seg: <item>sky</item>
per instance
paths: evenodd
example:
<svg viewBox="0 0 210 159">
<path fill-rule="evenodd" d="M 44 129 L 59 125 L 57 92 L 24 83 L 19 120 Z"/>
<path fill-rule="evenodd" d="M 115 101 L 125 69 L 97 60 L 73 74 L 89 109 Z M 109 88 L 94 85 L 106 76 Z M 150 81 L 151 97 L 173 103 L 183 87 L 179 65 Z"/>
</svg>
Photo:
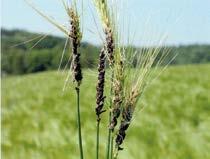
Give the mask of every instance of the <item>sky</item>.
<svg viewBox="0 0 210 159">
<path fill-rule="evenodd" d="M 156 43 L 166 35 L 167 38 L 164 38 L 166 44 L 172 45 L 193 44 L 210 44 L 210 0 L 116 0 L 110 5 L 117 10 L 117 21 L 119 25 L 119 33 L 122 42 L 132 44 L 137 46 L 150 43 Z M 37 32 L 47 34 L 51 34 L 60 36 L 64 36 L 64 35 L 39 15 L 22 0 L 2 0 L 1 9 L 2 18 L 1 21 L 1 26 L 8 29 L 25 29 L 29 31 Z M 102 44 L 101 35 L 101 24 L 100 24 L 95 10 L 92 4 L 91 0 L 84 0 L 83 8 L 83 12 L 79 12 L 82 16 L 83 36 L 83 41 L 89 42 L 95 44 Z M 60 0 L 31 0 L 37 8 L 43 11 L 48 15 L 52 17 L 61 24 L 68 26 L 68 19 Z"/>
</svg>

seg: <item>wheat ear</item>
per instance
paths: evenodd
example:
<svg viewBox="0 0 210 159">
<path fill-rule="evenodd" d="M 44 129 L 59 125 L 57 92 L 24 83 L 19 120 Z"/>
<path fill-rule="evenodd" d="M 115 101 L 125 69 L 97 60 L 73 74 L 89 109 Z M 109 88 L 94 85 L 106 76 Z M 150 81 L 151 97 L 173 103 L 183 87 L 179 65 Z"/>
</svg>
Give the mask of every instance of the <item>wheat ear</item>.
<svg viewBox="0 0 210 159">
<path fill-rule="evenodd" d="M 71 40 L 72 46 L 72 53 L 73 57 L 72 64 L 73 77 L 73 81 L 76 82 L 76 86 L 75 88 L 77 95 L 77 116 L 78 132 L 79 142 L 80 158 L 83 159 L 83 147 L 82 140 L 81 129 L 80 104 L 80 85 L 83 77 L 82 74 L 81 66 L 80 61 L 80 54 L 78 51 L 78 49 L 80 46 L 82 35 L 82 34 L 80 31 L 80 22 L 78 14 L 75 8 L 68 8 L 70 7 L 66 8 L 68 14 L 70 18 L 70 22 L 71 28 L 69 36 Z"/>
<path fill-rule="evenodd" d="M 106 110 L 103 110 L 104 105 L 104 101 L 106 97 L 104 95 L 105 76 L 105 67 L 106 61 L 105 50 L 103 47 L 102 49 L 99 56 L 98 73 L 98 81 L 96 89 L 97 93 L 96 94 L 96 106 L 95 110 L 97 117 L 97 124 L 96 145 L 96 159 L 100 158 L 99 157 L 99 133 L 100 119 L 101 121 L 100 115 Z"/>
<path fill-rule="evenodd" d="M 95 111 L 97 116 L 97 121 L 100 121 L 100 114 L 104 112 L 106 110 L 103 110 L 104 102 L 104 101 L 106 97 L 105 98 L 104 93 L 105 77 L 105 67 L 106 61 L 105 50 L 103 47 L 102 50 L 101 49 L 99 57 L 98 72 L 98 80 L 96 90 L 97 91 L 96 98 L 96 107 Z"/>
<path fill-rule="evenodd" d="M 115 37 L 114 32 L 114 24 L 112 19 L 110 13 L 107 2 L 107 0 L 93 0 L 100 16 L 101 21 L 103 25 L 103 29 L 105 36 L 105 46 L 106 52 L 108 59 L 110 67 L 111 68 L 113 67 L 114 63 L 115 42 L 114 37 Z M 111 131 L 109 128 L 108 136 L 107 149 L 107 153 L 106 158 L 108 159 L 113 155 L 109 152 L 113 150 L 110 150 L 110 147 L 113 147 L 109 144 L 111 144 Z M 112 70 L 111 80 L 111 84 L 110 95 L 112 95 L 113 75 L 114 77 L 113 72 Z M 112 107 L 112 100 L 110 100 L 110 111 Z M 111 121 L 111 112 L 109 112 L 109 121 Z"/>
<path fill-rule="evenodd" d="M 139 51 L 131 50 L 133 51 L 127 53 L 128 55 L 131 54 L 132 59 L 126 58 L 127 61 L 132 61 L 131 64 L 127 63 L 125 67 L 126 67 L 125 75 L 126 74 L 124 85 L 124 89 L 127 90 L 124 92 L 125 98 L 125 102 L 124 106 L 122 110 L 121 118 L 121 122 L 119 128 L 115 141 L 116 147 L 115 145 L 116 150 L 115 157 L 117 159 L 118 151 L 123 149 L 119 146 L 121 146 L 126 136 L 126 132 L 130 125 L 135 110 L 138 102 L 140 98 L 143 94 L 146 88 L 155 77 L 152 77 L 153 70 L 157 70 L 156 69 L 162 61 L 167 57 L 169 50 L 165 49 L 162 45 L 162 40 L 160 40 L 160 44 L 158 46 L 154 47 L 146 48 L 142 49 Z M 135 72 L 134 70 L 132 64 L 136 59 L 136 63 Z M 161 57 L 163 58 L 158 59 L 158 54 L 159 56 L 161 52 L 162 53 Z M 159 73 L 158 76 L 160 75 Z"/>
</svg>

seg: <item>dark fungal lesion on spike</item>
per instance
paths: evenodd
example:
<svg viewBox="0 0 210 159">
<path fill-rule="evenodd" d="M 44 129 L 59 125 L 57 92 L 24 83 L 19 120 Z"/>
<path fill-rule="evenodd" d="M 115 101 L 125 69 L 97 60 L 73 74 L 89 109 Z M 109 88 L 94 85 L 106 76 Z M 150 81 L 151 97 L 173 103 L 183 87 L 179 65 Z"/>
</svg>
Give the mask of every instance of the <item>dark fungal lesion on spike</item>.
<svg viewBox="0 0 210 159">
<path fill-rule="evenodd" d="M 113 108 L 112 112 L 112 116 L 109 128 L 110 128 L 110 130 L 114 131 L 115 126 L 116 128 L 117 122 L 118 117 L 119 118 L 121 111 L 120 104 L 121 106 L 122 101 L 121 100 L 115 101 L 117 100 L 114 101 L 116 108 Z M 115 103 L 116 101 L 117 103 L 118 104 Z"/>
<path fill-rule="evenodd" d="M 122 118 L 120 126 L 116 139 L 115 138 L 116 146 L 117 150 L 122 150 L 124 149 L 120 147 L 120 144 L 121 146 L 126 136 L 126 131 L 130 125 L 130 124 L 132 117 L 132 110 L 130 105 L 128 105 L 124 110 L 123 108 L 122 117 Z"/>
<path fill-rule="evenodd" d="M 73 56 L 73 66 L 74 78 L 74 82 L 75 80 L 78 84 L 79 86 L 81 82 L 83 77 L 82 74 L 80 60 L 80 55 L 78 52 L 77 54 Z"/>
<path fill-rule="evenodd" d="M 103 47 L 102 49 L 99 56 L 98 73 L 98 81 L 96 89 L 97 90 L 96 99 L 96 106 L 95 111 L 97 116 L 97 120 L 100 121 L 100 115 L 104 112 L 106 111 L 104 109 L 103 111 L 104 101 L 106 97 L 105 95 L 104 97 L 104 92 L 105 76 L 105 71 L 106 59 L 105 50 Z"/>
</svg>

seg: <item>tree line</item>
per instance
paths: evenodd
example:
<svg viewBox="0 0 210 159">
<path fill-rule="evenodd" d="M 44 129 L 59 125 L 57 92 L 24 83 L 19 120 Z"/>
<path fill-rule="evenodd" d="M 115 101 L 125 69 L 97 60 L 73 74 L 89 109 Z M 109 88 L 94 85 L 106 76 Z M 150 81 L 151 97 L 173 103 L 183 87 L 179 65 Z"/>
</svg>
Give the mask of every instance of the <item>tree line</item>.
<svg viewBox="0 0 210 159">
<path fill-rule="evenodd" d="M 1 31 L 1 66 L 3 74 L 22 74 L 31 73 L 49 70 L 53 70 L 58 69 L 62 53 L 66 39 L 61 37 L 51 36 L 47 36 L 44 40 L 40 41 L 37 45 L 35 45 L 38 40 L 44 35 L 41 34 L 33 33 L 22 30 L 8 30 L 2 28 Z M 175 65 L 186 64 L 192 64 L 205 63 L 210 62 L 210 45 L 198 45 L 194 45 L 180 46 L 168 46 L 169 51 L 171 49 L 169 59 L 177 53 L 179 55 L 173 60 L 171 64 Z M 81 52 L 81 61 L 82 67 L 87 68 L 92 68 L 97 66 L 98 57 L 100 46 L 96 46 L 89 43 L 83 42 L 79 51 Z M 61 68 L 70 67 L 69 61 L 70 51 L 71 48 L 67 47 L 61 64 Z M 33 42 L 28 40 L 36 38 Z M 141 49 L 140 47 L 135 49 Z"/>
</svg>

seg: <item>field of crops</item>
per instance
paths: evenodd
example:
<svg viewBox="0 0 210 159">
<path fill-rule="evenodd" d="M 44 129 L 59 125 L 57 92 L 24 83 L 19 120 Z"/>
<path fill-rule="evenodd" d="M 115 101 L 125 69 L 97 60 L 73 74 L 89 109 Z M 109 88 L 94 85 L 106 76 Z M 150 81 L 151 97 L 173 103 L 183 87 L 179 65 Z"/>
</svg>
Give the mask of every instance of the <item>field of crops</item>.
<svg viewBox="0 0 210 159">
<path fill-rule="evenodd" d="M 169 67 L 147 90 L 138 105 L 139 109 L 135 113 L 134 121 L 129 129 L 124 145 L 124 150 L 120 152 L 119 159 L 209 159 L 210 157 L 210 64 L 205 65 L 196 65 Z M 77 143 L 77 135 L 75 97 L 75 93 L 72 86 L 68 86 L 64 92 L 62 90 L 66 75 L 55 72 L 47 72 L 21 76 L 7 77 L 2 80 L 2 149 L 4 159 L 79 159 L 79 151 Z M 96 123 L 94 108 L 95 108 L 95 85 L 96 77 L 92 71 L 85 70 L 84 79 L 81 89 L 81 94 L 82 124 L 84 143 L 84 152 L 87 159 L 95 159 L 95 145 Z M 107 112 L 102 115 L 101 135 L 100 156 L 104 159 L 105 155 L 107 134 Z"/>
</svg>

